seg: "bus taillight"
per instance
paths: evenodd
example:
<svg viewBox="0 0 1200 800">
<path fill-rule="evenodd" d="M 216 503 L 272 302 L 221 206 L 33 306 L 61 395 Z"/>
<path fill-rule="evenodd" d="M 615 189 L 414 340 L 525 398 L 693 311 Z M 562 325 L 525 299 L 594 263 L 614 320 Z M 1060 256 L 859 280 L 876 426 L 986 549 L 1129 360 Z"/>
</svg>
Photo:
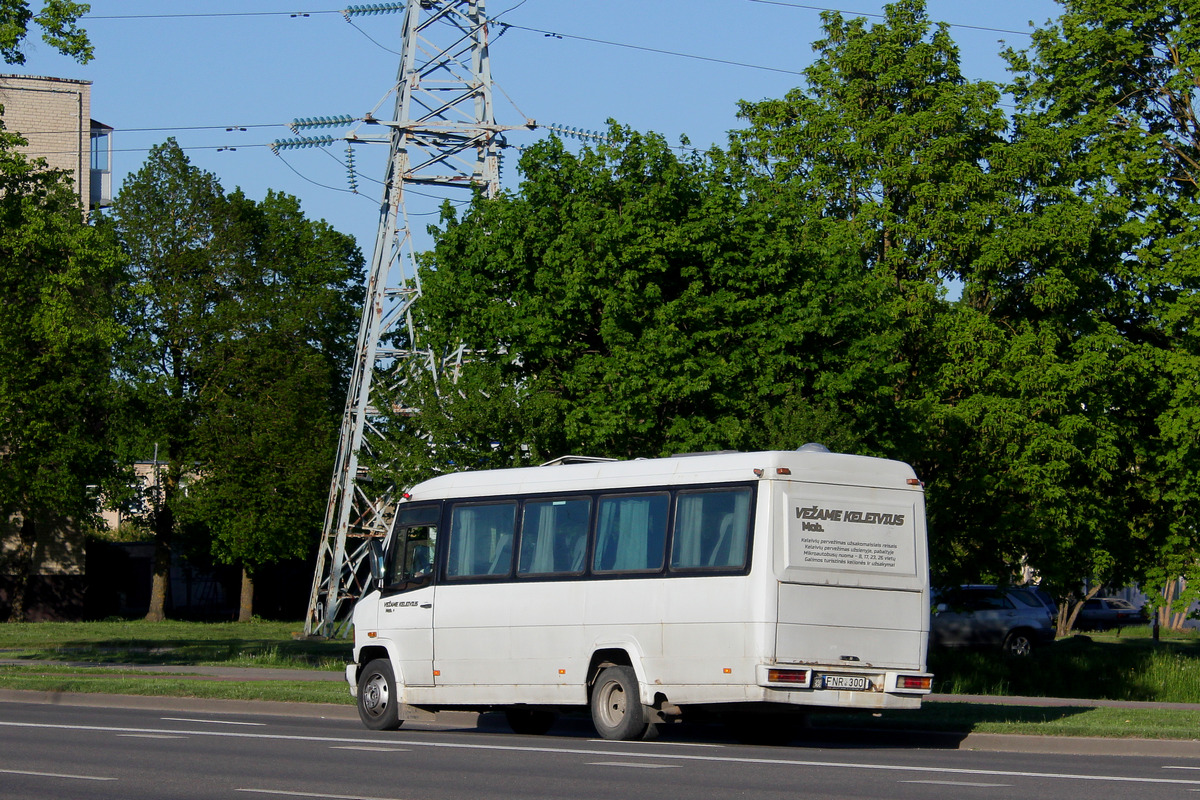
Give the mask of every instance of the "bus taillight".
<svg viewBox="0 0 1200 800">
<path fill-rule="evenodd" d="M 770 669 L 768 672 L 768 681 L 772 683 L 787 683 L 808 686 L 810 683 L 812 673 L 808 670 Z"/>
</svg>

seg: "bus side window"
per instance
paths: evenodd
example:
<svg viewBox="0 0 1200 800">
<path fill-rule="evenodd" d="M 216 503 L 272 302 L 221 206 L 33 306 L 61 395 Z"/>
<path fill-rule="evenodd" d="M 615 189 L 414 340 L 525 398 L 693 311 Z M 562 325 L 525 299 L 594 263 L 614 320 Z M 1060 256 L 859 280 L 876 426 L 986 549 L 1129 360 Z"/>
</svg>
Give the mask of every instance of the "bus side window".
<svg viewBox="0 0 1200 800">
<path fill-rule="evenodd" d="M 678 495 L 672 545 L 671 570 L 720 569 L 745 567 L 749 526 L 750 491 L 746 489 L 716 491 L 682 492 Z"/>
<path fill-rule="evenodd" d="M 592 568 L 594 572 L 655 572 L 663 567 L 667 514 L 669 503 L 669 494 L 650 495 L 610 496 L 601 498 L 598 505 L 598 522 Z"/>
<path fill-rule="evenodd" d="M 511 574 L 516 504 L 511 502 L 471 505 L 457 505 L 452 508 L 446 568 L 448 578 L 501 577 Z"/>
<path fill-rule="evenodd" d="M 526 502 L 523 509 L 518 575 L 578 574 L 583 571 L 591 503 L 590 499 L 557 499 L 553 500 Z"/>
</svg>

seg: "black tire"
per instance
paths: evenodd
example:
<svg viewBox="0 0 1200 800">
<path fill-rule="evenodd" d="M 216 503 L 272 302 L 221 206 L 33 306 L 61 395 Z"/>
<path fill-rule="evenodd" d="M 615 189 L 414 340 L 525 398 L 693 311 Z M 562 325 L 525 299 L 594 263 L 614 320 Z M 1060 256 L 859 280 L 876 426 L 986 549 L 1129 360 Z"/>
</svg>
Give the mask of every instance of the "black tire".
<svg viewBox="0 0 1200 800">
<path fill-rule="evenodd" d="M 517 707 L 505 709 L 505 717 L 512 730 L 516 733 L 524 735 L 541 735 L 547 733 L 556 721 L 557 716 L 553 711 Z"/>
<path fill-rule="evenodd" d="M 1010 632 L 1006 637 L 1002 645 L 1003 652 L 1007 655 L 1017 657 L 1027 657 L 1031 655 L 1034 647 L 1034 643 L 1032 638 L 1028 631 L 1019 629 Z"/>
<path fill-rule="evenodd" d="M 653 737 L 648 735 L 651 729 L 640 700 L 638 682 L 631 666 L 611 666 L 602 670 L 593 686 L 590 701 L 591 717 L 597 733 L 603 738 L 613 740 L 635 740 Z"/>
<path fill-rule="evenodd" d="M 390 661 L 384 659 L 376 659 L 369 662 L 360 674 L 358 682 L 357 705 L 360 718 L 365 726 L 372 730 L 395 730 L 401 727 L 403 720 L 399 718 L 400 698 Z"/>
</svg>

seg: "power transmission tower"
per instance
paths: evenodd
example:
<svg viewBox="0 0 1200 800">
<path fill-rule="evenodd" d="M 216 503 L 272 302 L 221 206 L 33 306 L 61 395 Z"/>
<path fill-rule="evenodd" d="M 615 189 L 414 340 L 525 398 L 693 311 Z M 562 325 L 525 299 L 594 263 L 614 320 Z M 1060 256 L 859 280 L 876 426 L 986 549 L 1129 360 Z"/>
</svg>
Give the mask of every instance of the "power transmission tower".
<svg viewBox="0 0 1200 800">
<path fill-rule="evenodd" d="M 371 452 L 381 436 L 373 421 L 380 417 L 373 400 L 381 386 L 402 387 L 408 376 L 427 370 L 436 377 L 443 364 L 442 356 L 422 348 L 413 320 L 413 308 L 422 294 L 403 190 L 410 184 L 445 187 L 479 188 L 492 197 L 499 189 L 499 157 L 504 127 L 495 123 L 484 0 L 411 0 L 404 3 L 351 6 L 344 14 L 372 14 L 403 9 L 403 38 L 396 84 L 393 122 L 367 117 L 365 123 L 388 129 L 386 136 L 350 139 L 387 143 L 390 148 L 377 232 L 321 542 L 305 624 L 305 635 L 345 635 L 351 603 L 368 588 L 369 575 L 364 567 L 372 539 L 386 539 L 393 514 L 395 487 L 381 477 L 367 474 L 360 464 L 360 455 Z"/>
</svg>

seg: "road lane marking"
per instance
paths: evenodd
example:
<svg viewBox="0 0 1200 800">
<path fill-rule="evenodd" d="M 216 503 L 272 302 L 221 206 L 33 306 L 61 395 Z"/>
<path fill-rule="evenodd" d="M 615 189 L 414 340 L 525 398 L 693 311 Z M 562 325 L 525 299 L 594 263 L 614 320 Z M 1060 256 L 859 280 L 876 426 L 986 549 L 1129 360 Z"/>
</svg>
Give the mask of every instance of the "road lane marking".
<svg viewBox="0 0 1200 800">
<path fill-rule="evenodd" d="M 316 798 L 323 800 L 399 800 L 399 798 L 382 798 L 368 797 L 360 794 L 350 795 L 339 795 L 303 792 L 292 790 L 276 790 L 257 788 L 239 788 L 234 791 L 245 793 L 255 793 L 293 797 Z"/>
<path fill-rule="evenodd" d="M 665 764 L 644 764 L 633 762 L 621 762 L 607 761 L 605 762 L 587 762 L 588 765 L 603 766 L 624 767 L 646 769 L 655 769 L 680 768 L 681 765 Z"/>
<path fill-rule="evenodd" d="M 1182 766 L 1166 765 L 1161 768 L 1164 769 L 1191 770 L 1200 770 L 1200 766 Z"/>
<path fill-rule="evenodd" d="M 145 734 L 141 733 L 125 733 L 123 734 L 117 734 L 118 738 L 132 738 L 155 739 L 188 739 L 186 735 Z"/>
<path fill-rule="evenodd" d="M 654 746 L 669 746 L 690 747 L 711 748 L 724 749 L 726 745 L 707 743 L 677 742 L 672 742 L 652 740 L 637 742 L 624 741 L 601 739 L 587 739 L 588 743 L 613 744 L 632 744 Z"/>
<path fill-rule="evenodd" d="M 376 752 L 410 752 L 409 748 L 382 747 L 374 746 L 352 745 L 341 745 L 339 746 L 332 746 L 331 749 Z"/>
<path fill-rule="evenodd" d="M 65 779 L 100 781 L 116 781 L 118 778 L 110 777 L 92 776 L 68 774 L 30 771 L 7 769 L 0 769 L 0 774 L 7 774 Z"/>
<path fill-rule="evenodd" d="M 971 782 L 951 781 L 925 780 L 903 780 L 899 783 L 966 787 L 989 788 L 1007 788 L 1012 785 L 1009 784 Z"/>
<path fill-rule="evenodd" d="M 1188 787 L 1200 787 L 1200 779 L 1182 779 L 1088 774 L 958 768 L 939 766 L 923 766 L 730 756 L 725 755 L 651 752 L 622 752 L 621 756 L 651 760 L 681 760 L 786 767 L 810 767 L 889 772 L 926 773 L 983 777 L 1032 778 L 1102 782 L 1173 785 Z M 104 733 L 154 733 L 252 739 L 329 744 L 357 744 L 380 746 L 381 739 L 373 739 L 205 730 L 183 731 L 175 729 L 136 728 L 115 726 L 77 725 L 8 721 L 0 720 L 0 727 Z M 615 753 L 611 750 L 436 741 L 403 739 L 403 745 L 414 748 L 423 747 L 453 750 L 473 750 L 518 753 L 535 753 L 574 756 L 591 756 L 612 757 Z"/>
<path fill-rule="evenodd" d="M 231 725 L 248 726 L 265 727 L 267 723 L 232 721 L 216 719 L 169 718 L 164 716 L 163 721 L 171 721 L 188 722 L 206 724 L 212 724 Z"/>
</svg>

